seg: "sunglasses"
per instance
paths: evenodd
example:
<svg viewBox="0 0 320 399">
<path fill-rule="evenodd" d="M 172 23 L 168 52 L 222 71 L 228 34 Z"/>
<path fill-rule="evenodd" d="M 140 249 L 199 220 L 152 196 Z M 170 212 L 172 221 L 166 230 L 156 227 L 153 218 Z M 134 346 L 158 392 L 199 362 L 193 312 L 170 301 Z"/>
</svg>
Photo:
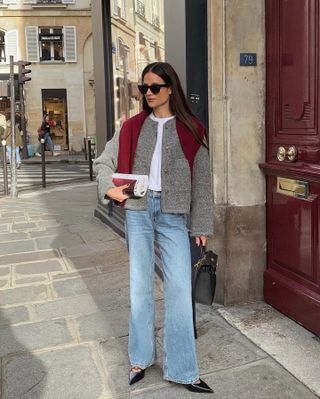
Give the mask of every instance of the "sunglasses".
<svg viewBox="0 0 320 399">
<path fill-rule="evenodd" d="M 171 85 L 167 84 L 154 84 L 149 86 L 144 84 L 140 85 L 138 85 L 138 89 L 144 96 L 150 88 L 150 90 L 152 93 L 153 94 L 157 94 L 159 93 L 161 88 L 164 87 L 168 87 Z"/>
</svg>

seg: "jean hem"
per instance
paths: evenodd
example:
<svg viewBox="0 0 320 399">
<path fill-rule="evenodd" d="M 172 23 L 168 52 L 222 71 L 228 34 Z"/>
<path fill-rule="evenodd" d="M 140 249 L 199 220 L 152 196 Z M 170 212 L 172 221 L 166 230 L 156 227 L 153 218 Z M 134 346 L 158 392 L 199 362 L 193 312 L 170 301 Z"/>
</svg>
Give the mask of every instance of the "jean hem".
<svg viewBox="0 0 320 399">
<path fill-rule="evenodd" d="M 188 381 L 184 380 L 175 379 L 168 376 L 164 376 L 163 379 L 169 381 L 170 381 L 181 384 L 192 384 L 196 382 L 200 377 L 198 377 L 194 379 Z"/>
<path fill-rule="evenodd" d="M 132 369 L 134 367 L 136 367 L 140 368 L 144 370 L 149 367 L 153 365 L 154 364 L 154 360 L 151 362 L 146 364 L 136 363 L 132 362 L 131 365 Z"/>
</svg>

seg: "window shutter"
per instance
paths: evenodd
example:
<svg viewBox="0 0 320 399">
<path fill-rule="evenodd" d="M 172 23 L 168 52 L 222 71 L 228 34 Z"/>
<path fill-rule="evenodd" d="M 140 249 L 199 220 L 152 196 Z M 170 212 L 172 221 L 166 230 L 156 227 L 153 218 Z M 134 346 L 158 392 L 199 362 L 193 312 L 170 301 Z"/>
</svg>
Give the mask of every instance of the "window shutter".
<svg viewBox="0 0 320 399">
<path fill-rule="evenodd" d="M 24 4 L 37 4 L 37 0 L 24 0 L 24 2 L 23 0 Z"/>
<path fill-rule="evenodd" d="M 63 28 L 64 32 L 64 36 L 63 34 L 64 40 L 64 54 L 65 62 L 77 62 L 77 56 L 76 35 L 76 27 L 74 26 L 66 26 Z"/>
<path fill-rule="evenodd" d="M 38 27 L 36 26 L 26 26 L 25 30 L 26 44 L 27 60 L 31 62 L 39 62 L 39 53 L 38 32 Z"/>
<path fill-rule="evenodd" d="M 10 58 L 8 57 L 12 56 L 14 57 L 14 61 L 17 61 L 19 57 L 18 40 L 18 30 L 14 29 L 16 30 L 11 30 L 6 32 L 5 37 L 5 44 L 6 62 L 8 63 L 10 62 Z"/>
<path fill-rule="evenodd" d="M 74 4 L 75 2 L 75 0 L 62 0 L 62 3 L 65 4 Z"/>
<path fill-rule="evenodd" d="M 3 4 L 16 4 L 16 0 L 3 0 Z"/>
</svg>

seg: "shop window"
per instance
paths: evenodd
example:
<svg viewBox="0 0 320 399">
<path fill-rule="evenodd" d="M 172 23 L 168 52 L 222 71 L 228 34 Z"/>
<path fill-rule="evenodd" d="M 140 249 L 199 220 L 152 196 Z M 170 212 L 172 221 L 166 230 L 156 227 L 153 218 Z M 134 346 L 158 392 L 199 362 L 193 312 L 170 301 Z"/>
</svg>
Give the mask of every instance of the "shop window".
<svg viewBox="0 0 320 399">
<path fill-rule="evenodd" d="M 141 97 L 138 91 L 137 86 L 141 76 L 141 72 L 148 63 L 155 61 L 163 61 L 165 53 L 164 44 L 164 0 L 134 0 L 134 9 L 130 8 L 130 10 L 133 14 L 133 18 L 129 18 L 129 8 L 127 8 L 128 18 L 125 22 L 122 17 L 121 25 L 118 22 L 121 17 L 117 11 L 125 9 L 125 1 L 117 0 L 111 1 L 111 14 L 117 23 L 111 23 L 111 28 L 113 48 L 114 94 L 114 114 L 116 128 L 120 127 L 124 120 L 140 111 L 141 105 Z M 127 6 L 133 4 L 127 1 Z M 132 32 L 135 32 L 134 37 Z"/>
<path fill-rule="evenodd" d="M 40 59 L 40 61 L 64 61 L 63 50 L 63 32 L 62 27 L 56 27 L 52 28 L 44 27 L 40 27 L 39 30 Z"/>
</svg>

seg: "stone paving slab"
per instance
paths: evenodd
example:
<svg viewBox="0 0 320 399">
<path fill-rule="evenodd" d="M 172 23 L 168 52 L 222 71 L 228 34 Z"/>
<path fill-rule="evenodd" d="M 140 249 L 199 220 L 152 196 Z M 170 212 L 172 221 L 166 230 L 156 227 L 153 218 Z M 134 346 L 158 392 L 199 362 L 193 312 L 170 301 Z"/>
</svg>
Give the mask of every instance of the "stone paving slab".
<svg viewBox="0 0 320 399">
<path fill-rule="evenodd" d="M 29 239 L 30 240 L 24 240 L 8 242 L 0 243 L 0 254 L 2 255 L 6 254 L 6 255 L 10 254 L 14 254 L 35 251 L 35 243 L 34 241 Z"/>
<path fill-rule="evenodd" d="M 29 286 L 9 289 L 0 291 L 0 306 L 18 304 L 23 304 L 35 302 L 40 301 L 44 301 L 48 299 L 48 293 L 47 286 L 42 284 L 42 285 Z"/>
<path fill-rule="evenodd" d="M 41 230 L 34 231 L 36 230 L 34 230 L 30 232 L 29 233 L 30 238 L 35 238 L 47 236 L 57 236 L 62 233 L 62 228 L 59 226 L 51 226 L 53 227 L 41 228 Z"/>
<path fill-rule="evenodd" d="M 28 277 L 20 278 L 15 278 L 14 281 L 14 286 L 16 287 L 20 285 L 28 285 L 36 283 L 47 283 L 49 280 L 49 276 L 45 275 L 37 275 Z"/>
<path fill-rule="evenodd" d="M 29 238 L 28 235 L 28 233 L 23 232 L 13 233 L 9 232 L 11 233 L 1 233 L 0 236 L 0 242 L 7 242 L 20 240 L 24 240 Z"/>
<path fill-rule="evenodd" d="M 92 254 L 96 254 L 100 252 L 106 253 L 105 252 L 110 250 L 114 251 L 115 250 L 126 250 L 126 246 L 125 243 L 120 240 L 114 241 L 115 240 L 111 241 L 89 245 L 84 244 L 82 245 L 71 246 L 67 248 L 62 248 L 62 252 L 65 256 L 70 257 L 75 257 L 87 255 Z"/>
<path fill-rule="evenodd" d="M 32 229 L 38 226 L 34 223 L 30 223 L 30 222 L 25 223 L 21 222 L 23 223 L 13 223 L 12 226 L 12 231 L 27 231 Z"/>
<path fill-rule="evenodd" d="M 32 262 L 28 262 L 23 264 L 17 265 L 14 268 L 16 273 L 21 275 L 40 274 L 58 271 L 62 271 L 63 267 L 61 263 L 57 260 L 44 260 L 46 261 Z"/>
<path fill-rule="evenodd" d="M 16 306 L 18 307 L 4 308 L 0 308 L 0 326 L 14 324 L 29 321 L 29 313 L 26 307 L 24 306 Z"/>
<path fill-rule="evenodd" d="M 313 334 L 285 316 L 270 306 L 262 302 L 255 302 L 240 306 L 236 305 L 219 309 L 219 311 L 231 324 L 237 328 L 257 345 L 272 355 L 280 364 L 285 365 L 288 370 L 297 378 L 311 388 L 316 394 L 320 396 L 320 344 Z"/>
<path fill-rule="evenodd" d="M 57 250 L 53 249 L 42 251 L 37 251 L 21 253 L 13 253 L 8 255 L 0 256 L 0 265 L 16 264 L 24 262 L 42 260 L 44 259 L 59 258 L 60 256 Z"/>
<path fill-rule="evenodd" d="M 1 278 L 2 276 L 6 276 L 10 274 L 11 270 L 11 268 L 7 266 L 5 267 L 0 267 L 0 274 Z"/>
<path fill-rule="evenodd" d="M 112 270 L 117 270 L 118 266 L 123 263 L 128 262 L 128 257 L 127 250 L 120 249 L 122 250 L 115 250 L 111 252 L 110 251 L 104 251 L 97 253 L 93 256 L 92 255 L 72 256 L 66 257 L 67 263 L 73 268 L 78 270 L 83 268 L 92 267 L 100 267 L 101 269 Z"/>
<path fill-rule="evenodd" d="M 84 243 L 84 242 L 78 234 L 67 233 L 61 232 L 62 233 L 57 236 L 48 236 L 36 238 L 34 240 L 36 244 L 37 249 L 41 250 L 45 249 L 54 248 L 58 248 L 65 247 L 69 245 L 80 245 Z"/>
<path fill-rule="evenodd" d="M 89 293 L 93 296 L 105 293 L 108 290 L 115 290 L 129 285 L 128 276 L 128 272 L 125 274 L 110 273 L 107 275 L 96 275 L 88 277 L 70 279 L 59 281 L 54 281 L 52 284 L 55 293 L 57 297 L 63 297 L 75 295 L 79 295 Z"/>
<path fill-rule="evenodd" d="M 4 391 L 5 399 L 84 399 L 113 398 L 112 392 L 106 385 L 101 376 L 93 359 L 92 350 L 88 347 L 83 346 L 37 354 L 31 354 L 11 359 L 5 360 L 3 373 L 5 378 Z"/>
<path fill-rule="evenodd" d="M 100 342 L 108 339 L 114 337 L 120 337 L 128 335 L 128 329 L 129 309 L 122 309 L 122 311 L 114 310 L 87 315 L 76 318 L 76 322 L 79 332 L 80 340 L 84 342 L 92 341 L 96 341 Z"/>
<path fill-rule="evenodd" d="M 71 335 L 65 320 L 61 319 L 60 320 L 46 321 L 36 323 L 22 324 L 17 326 L 5 327 L 0 327 L 0 357 L 2 357 L 19 352 L 24 352 L 51 347 L 55 347 L 55 346 L 73 342 L 73 338 Z"/>
</svg>

